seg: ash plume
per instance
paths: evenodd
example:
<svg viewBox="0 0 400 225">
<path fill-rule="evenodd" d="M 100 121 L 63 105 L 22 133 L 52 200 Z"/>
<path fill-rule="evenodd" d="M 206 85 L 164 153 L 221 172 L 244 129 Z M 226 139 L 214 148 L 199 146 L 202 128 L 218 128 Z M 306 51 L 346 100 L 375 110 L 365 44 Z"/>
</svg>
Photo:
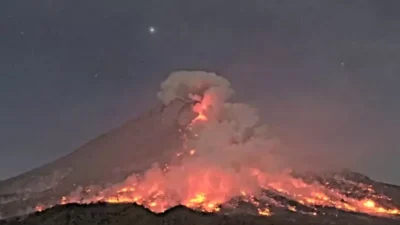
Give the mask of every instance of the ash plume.
<svg viewBox="0 0 400 225">
<path fill-rule="evenodd" d="M 222 103 L 229 99 L 234 92 L 229 81 L 223 77 L 219 76 L 214 73 L 202 71 L 178 71 L 170 74 L 170 75 L 161 85 L 161 89 L 157 97 L 166 105 L 175 99 L 179 99 L 197 101 L 201 99 L 203 103 L 203 107 L 212 107 L 216 108 L 221 107 Z"/>
<path fill-rule="evenodd" d="M 202 71 L 182 71 L 173 73 L 162 83 L 159 95 L 163 102 L 167 103 L 175 98 L 191 99 L 196 101 L 192 111 L 204 116 L 206 121 L 192 124 L 189 128 L 189 132 L 192 136 L 187 140 L 187 150 L 196 150 L 195 156 L 182 159 L 182 164 L 186 169 L 188 174 L 180 174 L 187 177 L 198 171 L 202 171 L 204 167 L 213 168 L 226 174 L 229 178 L 227 182 L 232 182 L 231 187 L 240 189 L 245 184 L 250 184 L 256 182 L 249 177 L 246 177 L 244 170 L 252 168 L 260 168 L 270 170 L 275 169 L 278 165 L 280 160 L 275 154 L 273 157 L 273 151 L 279 144 L 279 140 L 275 138 L 271 138 L 266 127 L 259 124 L 259 117 L 257 109 L 243 103 L 235 103 L 229 102 L 230 98 L 234 92 L 228 80 L 214 73 L 210 73 Z M 210 190 L 218 190 L 220 184 L 216 183 L 211 183 Z M 239 194 L 240 190 L 232 190 L 232 195 Z M 175 171 L 170 167 L 169 174 Z"/>
</svg>

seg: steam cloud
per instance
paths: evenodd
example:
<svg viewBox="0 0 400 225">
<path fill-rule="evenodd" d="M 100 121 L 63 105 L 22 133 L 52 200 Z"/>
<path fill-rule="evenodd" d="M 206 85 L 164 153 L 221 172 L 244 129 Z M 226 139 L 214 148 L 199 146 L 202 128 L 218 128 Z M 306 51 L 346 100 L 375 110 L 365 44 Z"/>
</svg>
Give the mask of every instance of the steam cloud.
<svg viewBox="0 0 400 225">
<path fill-rule="evenodd" d="M 216 75 L 218 74 L 202 71 L 180 71 L 174 72 L 161 84 L 161 91 L 158 93 L 158 97 L 165 105 L 176 99 L 181 99 L 187 101 L 202 101 L 202 106 L 205 108 L 209 108 L 214 107 L 213 111 L 216 113 L 223 103 L 229 99 L 234 92 L 229 81 L 223 77 Z M 198 113 L 201 109 L 195 107 L 194 111 Z"/>
<path fill-rule="evenodd" d="M 206 155 L 210 156 L 209 160 L 218 159 L 217 164 L 221 164 L 225 160 L 229 161 L 225 154 L 228 150 L 231 157 L 238 157 L 243 159 L 243 157 L 262 152 L 263 154 L 277 144 L 277 139 L 273 139 L 269 138 L 267 126 L 259 124 L 259 119 L 258 110 L 244 103 L 232 103 L 228 101 L 234 92 L 229 81 L 227 79 L 216 74 L 202 71 L 179 71 L 171 74 L 162 84 L 158 96 L 165 105 L 175 99 L 180 99 L 197 101 L 200 102 L 193 107 L 193 112 L 206 114 L 207 118 L 207 123 L 200 123 L 192 127 L 196 137 L 189 140 L 192 148 L 198 150 L 199 156 Z M 220 153 L 224 157 L 217 157 Z"/>
<path fill-rule="evenodd" d="M 213 97 L 222 101 L 226 101 L 233 93 L 230 82 L 226 78 L 216 75 L 218 74 L 202 71 L 180 71 L 171 73 L 169 77 L 161 85 L 161 89 L 158 95 L 159 99 L 165 104 L 167 104 L 177 98 L 186 99 L 188 98 L 194 100 L 195 97 L 193 95 L 199 94 L 203 96 L 208 96 Z"/>
</svg>

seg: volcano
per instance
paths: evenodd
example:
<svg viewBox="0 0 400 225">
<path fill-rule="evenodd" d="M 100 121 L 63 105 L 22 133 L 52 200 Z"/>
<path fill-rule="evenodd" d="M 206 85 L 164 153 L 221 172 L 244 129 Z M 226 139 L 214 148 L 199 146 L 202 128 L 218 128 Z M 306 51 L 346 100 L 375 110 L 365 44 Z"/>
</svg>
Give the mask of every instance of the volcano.
<svg viewBox="0 0 400 225">
<path fill-rule="evenodd" d="M 158 96 L 162 102 L 160 106 L 137 118 L 90 141 L 70 154 L 53 162 L 18 176 L 0 182 L 0 215 L 5 218 L 33 213 L 26 220 L 46 219 L 50 214 L 75 211 L 118 210 L 145 210 L 149 218 L 171 213 L 171 208 L 185 206 L 173 212 L 198 217 L 215 218 L 219 220 L 225 216 L 247 218 L 263 221 L 276 221 L 280 218 L 288 223 L 287 218 L 296 218 L 303 221 L 311 220 L 319 224 L 339 218 L 362 222 L 371 221 L 375 224 L 398 224 L 400 220 L 400 187 L 374 181 L 361 174 L 345 170 L 337 172 L 298 172 L 289 167 L 282 156 L 280 143 L 270 132 L 267 126 L 259 122 L 259 116 L 256 109 L 246 104 L 228 102 L 233 92 L 230 82 L 217 74 L 201 71 L 181 71 L 172 73 L 162 84 Z"/>
</svg>

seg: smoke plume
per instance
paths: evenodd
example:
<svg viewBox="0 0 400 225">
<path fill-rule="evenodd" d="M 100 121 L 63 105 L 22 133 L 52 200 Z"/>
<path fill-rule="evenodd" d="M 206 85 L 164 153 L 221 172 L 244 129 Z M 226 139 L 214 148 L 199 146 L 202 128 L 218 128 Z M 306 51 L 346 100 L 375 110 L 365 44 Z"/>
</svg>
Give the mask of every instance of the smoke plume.
<svg viewBox="0 0 400 225">
<path fill-rule="evenodd" d="M 209 107 L 214 107 L 214 111 L 218 110 L 224 102 L 228 100 L 233 93 L 230 82 L 226 79 L 213 73 L 202 71 L 180 71 L 174 72 L 161 84 L 161 89 L 157 96 L 165 105 L 176 99 L 181 99 L 187 101 L 202 101 L 202 107 L 205 109 Z M 203 109 L 195 108 L 197 113 Z"/>
<path fill-rule="evenodd" d="M 191 205 L 191 199 L 200 194 L 208 198 L 211 205 L 225 202 L 244 193 L 256 194 L 261 192 L 262 187 L 259 179 L 255 174 L 259 171 L 266 171 L 270 174 L 278 173 L 282 174 L 283 168 L 286 168 L 283 161 L 276 152 L 279 145 L 279 139 L 271 137 L 267 126 L 259 124 L 259 115 L 256 109 L 246 104 L 228 102 L 234 92 L 228 80 L 216 74 L 202 71 L 181 71 L 172 73 L 161 85 L 161 90 L 157 95 L 163 103 L 167 104 L 174 100 L 179 99 L 193 103 L 193 111 L 199 115 L 185 130 L 185 141 L 184 145 L 177 155 L 179 161 L 166 166 L 155 165 L 138 180 L 136 174 L 129 178 L 123 183 L 115 187 L 117 190 L 135 183 L 140 183 L 140 188 L 148 195 L 153 195 L 154 193 L 144 191 L 154 188 L 174 197 L 174 201 L 178 204 Z M 146 198 L 151 198 L 151 196 L 141 197 Z"/>
<path fill-rule="evenodd" d="M 266 125 L 259 125 L 259 119 L 258 110 L 244 103 L 233 103 L 228 101 L 234 92 L 229 81 L 223 77 L 216 74 L 202 71 L 179 71 L 171 74 L 161 85 L 161 90 L 158 95 L 162 102 L 166 104 L 175 99 L 191 100 L 196 102 L 193 108 L 194 112 L 205 116 L 207 122 L 194 124 L 189 128 L 195 137 L 190 138 L 188 141 L 191 148 L 197 150 L 198 158 L 207 157 L 207 162 L 212 162 L 220 165 L 232 163 L 233 158 L 243 160 L 248 156 L 261 153 L 263 155 L 275 147 L 278 142 L 277 139 L 271 139 Z M 227 151 L 230 153 L 228 157 L 226 155 Z"/>
</svg>

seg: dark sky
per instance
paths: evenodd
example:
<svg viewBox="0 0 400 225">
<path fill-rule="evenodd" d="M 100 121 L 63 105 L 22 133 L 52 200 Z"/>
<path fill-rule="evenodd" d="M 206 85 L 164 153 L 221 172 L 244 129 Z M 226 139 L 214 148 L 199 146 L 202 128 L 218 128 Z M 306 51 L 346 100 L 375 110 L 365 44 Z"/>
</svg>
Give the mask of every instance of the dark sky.
<svg viewBox="0 0 400 225">
<path fill-rule="evenodd" d="M 0 180 L 9 177 L 51 161 L 70 152 L 92 138 L 157 105 L 156 95 L 160 82 L 172 71 L 182 69 L 204 69 L 217 72 L 231 80 L 236 91 L 235 98 L 260 108 L 263 120 L 280 129 L 283 139 L 287 139 L 295 151 L 308 152 L 322 152 L 331 156 L 330 163 L 360 171 L 378 180 L 400 184 L 400 146 L 399 142 L 400 116 L 400 24 L 400 1 L 361 0 L 341 1 L 314 0 L 310 1 L 268 0 L 171 0 L 167 1 L 155 0 L 57 0 L 2 0 L 0 7 Z M 147 31 L 153 25 L 158 31 L 152 35 Z M 310 156 L 310 163 L 320 159 Z"/>
</svg>

